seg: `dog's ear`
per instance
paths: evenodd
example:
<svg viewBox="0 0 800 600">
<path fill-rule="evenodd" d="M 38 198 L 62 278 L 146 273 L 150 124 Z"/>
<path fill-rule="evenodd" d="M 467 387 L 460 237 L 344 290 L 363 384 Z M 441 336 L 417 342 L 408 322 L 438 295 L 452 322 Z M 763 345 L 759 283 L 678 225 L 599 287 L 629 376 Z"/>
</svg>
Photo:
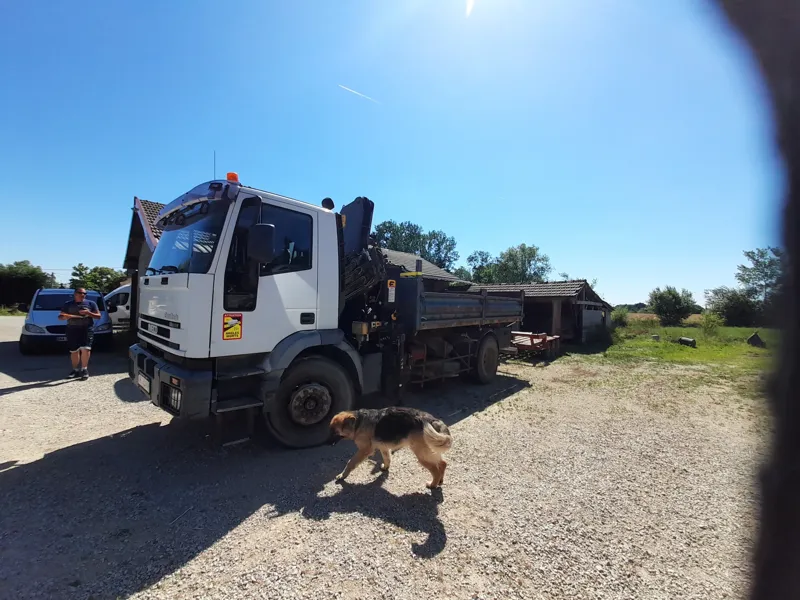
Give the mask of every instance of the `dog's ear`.
<svg viewBox="0 0 800 600">
<path fill-rule="evenodd" d="M 356 420 L 355 414 L 349 411 L 344 411 L 335 415 L 332 419 L 330 425 L 331 429 L 334 429 L 340 431 L 353 430 Z"/>
</svg>

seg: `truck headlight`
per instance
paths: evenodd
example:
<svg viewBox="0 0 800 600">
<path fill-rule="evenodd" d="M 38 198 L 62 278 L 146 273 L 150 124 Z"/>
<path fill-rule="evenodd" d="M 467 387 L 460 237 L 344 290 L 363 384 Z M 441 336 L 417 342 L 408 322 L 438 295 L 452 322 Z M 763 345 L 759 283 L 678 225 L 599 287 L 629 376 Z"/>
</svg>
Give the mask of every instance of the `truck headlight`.
<svg viewBox="0 0 800 600">
<path fill-rule="evenodd" d="M 96 333 L 100 333 L 105 332 L 111 330 L 112 326 L 112 325 L 108 323 L 97 326 L 92 329 Z"/>
<path fill-rule="evenodd" d="M 26 323 L 24 327 L 25 331 L 31 333 L 39 334 L 46 333 L 46 330 L 43 328 L 33 324 Z"/>
</svg>

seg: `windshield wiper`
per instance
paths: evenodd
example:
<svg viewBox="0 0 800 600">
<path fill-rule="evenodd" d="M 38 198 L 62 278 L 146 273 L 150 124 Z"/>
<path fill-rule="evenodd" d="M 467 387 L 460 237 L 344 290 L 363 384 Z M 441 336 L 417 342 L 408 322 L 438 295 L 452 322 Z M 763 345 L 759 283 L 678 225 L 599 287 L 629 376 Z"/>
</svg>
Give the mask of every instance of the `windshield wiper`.
<svg viewBox="0 0 800 600">
<path fill-rule="evenodd" d="M 166 265 L 161 268 L 157 269 L 158 268 L 149 267 L 146 269 L 145 274 L 146 276 L 148 273 L 148 271 L 152 271 L 153 275 L 165 274 L 178 273 L 178 267 L 171 265 Z"/>
</svg>

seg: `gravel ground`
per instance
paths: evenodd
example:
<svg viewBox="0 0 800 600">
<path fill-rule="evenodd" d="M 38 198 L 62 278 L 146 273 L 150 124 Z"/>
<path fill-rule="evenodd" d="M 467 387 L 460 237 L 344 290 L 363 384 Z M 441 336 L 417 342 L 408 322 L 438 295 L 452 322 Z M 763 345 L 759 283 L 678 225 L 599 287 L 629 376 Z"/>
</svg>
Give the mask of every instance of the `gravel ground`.
<svg viewBox="0 0 800 600">
<path fill-rule="evenodd" d="M 0 317 L 0 345 L 0 596 L 6 598 L 321 598 L 493 598 L 741 598 L 747 589 L 756 504 L 753 482 L 766 427 L 756 405 L 721 386 L 675 385 L 692 379 L 690 370 L 601 367 L 578 357 L 565 357 L 547 366 L 503 365 L 503 375 L 488 389 L 451 382 L 411 396 L 407 403 L 430 410 L 450 424 L 455 440 L 444 488 L 436 493 L 424 489 L 428 475 L 407 450 L 397 454 L 387 477 L 378 474 L 372 462 L 359 467 L 344 486 L 332 482 L 353 450 L 347 443 L 300 452 L 282 451 L 262 442 L 219 451 L 211 447 L 202 429 L 171 424 L 163 413 L 142 400 L 126 379 L 124 358 L 97 354 L 89 382 L 60 382 L 67 369 L 66 356 L 19 357 L 15 349 L 20 320 Z"/>
</svg>

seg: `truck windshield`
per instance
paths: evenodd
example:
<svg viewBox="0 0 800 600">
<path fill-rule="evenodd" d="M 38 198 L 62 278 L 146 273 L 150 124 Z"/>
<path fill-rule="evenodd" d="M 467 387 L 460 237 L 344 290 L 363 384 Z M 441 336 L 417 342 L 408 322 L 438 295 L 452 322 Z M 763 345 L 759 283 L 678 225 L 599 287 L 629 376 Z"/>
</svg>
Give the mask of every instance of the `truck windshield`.
<svg viewBox="0 0 800 600">
<path fill-rule="evenodd" d="M 163 228 L 162 233 L 145 275 L 154 275 L 174 273 L 208 273 L 229 207 L 231 202 L 221 200 L 200 202 L 186 207 L 167 216 L 165 221 L 159 221 L 156 225 Z"/>
</svg>

